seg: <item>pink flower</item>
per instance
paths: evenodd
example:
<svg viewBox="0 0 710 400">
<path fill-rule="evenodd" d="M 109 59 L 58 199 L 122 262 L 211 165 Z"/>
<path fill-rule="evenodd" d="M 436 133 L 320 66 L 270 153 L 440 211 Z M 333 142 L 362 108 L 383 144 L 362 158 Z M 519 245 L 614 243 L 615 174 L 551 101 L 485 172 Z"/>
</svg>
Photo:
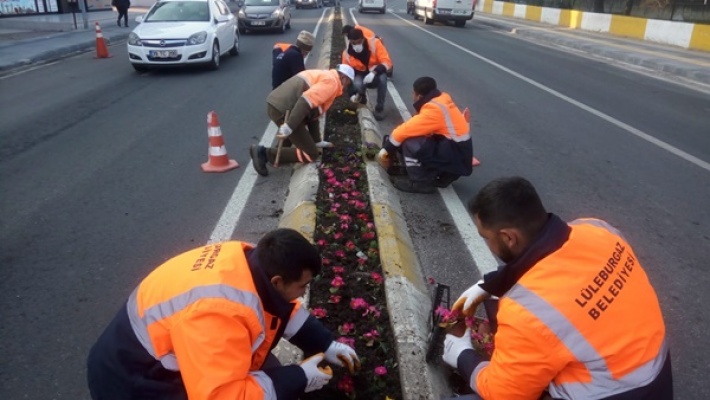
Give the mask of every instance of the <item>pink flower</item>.
<svg viewBox="0 0 710 400">
<path fill-rule="evenodd" d="M 375 329 L 371 330 L 371 331 L 364 334 L 363 333 L 363 338 L 367 340 L 374 340 L 378 338 L 379 338 L 379 332 Z"/>
<path fill-rule="evenodd" d="M 349 224 L 345 223 L 342 223 L 341 225 L 341 229 L 344 230 L 348 230 L 349 228 Z"/>
<path fill-rule="evenodd" d="M 362 210 L 367 208 L 367 204 L 364 202 L 360 201 L 356 201 L 355 204 L 355 208 L 358 209 Z"/>
<path fill-rule="evenodd" d="M 383 376 L 387 374 L 388 371 L 387 370 L 385 366 L 379 366 L 374 369 L 374 371 L 375 375 L 379 376 Z"/>
<path fill-rule="evenodd" d="M 364 213 L 360 213 L 358 214 L 357 215 L 357 219 L 364 221 L 368 221 L 369 219 L 369 218 L 368 214 Z"/>
<path fill-rule="evenodd" d="M 427 279 L 429 284 L 433 285 L 437 283 L 436 282 L 434 278 L 432 277 L 428 277 Z"/>
<path fill-rule="evenodd" d="M 360 298 L 352 298 L 350 304 L 351 309 L 355 310 L 360 309 L 366 309 L 370 306 L 369 305 L 364 299 Z"/>
<path fill-rule="evenodd" d="M 342 239 L 344 235 L 342 234 L 344 233 L 338 232 L 333 235 L 333 239 L 338 240 Z"/>
<path fill-rule="evenodd" d="M 375 238 L 375 232 L 369 231 L 371 232 L 366 232 L 362 234 L 362 239 L 367 240 L 371 240 Z"/>
<path fill-rule="evenodd" d="M 355 340 L 356 339 L 343 336 L 342 336 L 337 339 L 336 340 L 336 341 L 347 345 L 353 348 L 354 350 L 355 346 Z"/>
<path fill-rule="evenodd" d="M 344 173 L 348 173 L 350 171 L 350 167 L 348 166 L 344 166 L 346 167 L 341 168 L 341 171 Z"/>
<path fill-rule="evenodd" d="M 354 331 L 355 329 L 355 324 L 353 323 L 343 323 L 338 329 L 338 330 L 341 334 L 346 335 Z"/>
<path fill-rule="evenodd" d="M 342 297 L 337 295 L 331 295 L 328 301 L 329 303 L 336 304 L 340 303 Z"/>
<path fill-rule="evenodd" d="M 352 241 L 348 241 L 345 245 L 347 249 L 352 250 L 353 250 L 357 247 L 356 246 Z"/>
<path fill-rule="evenodd" d="M 327 265 L 331 264 L 331 260 L 327 258 L 322 258 L 322 263 L 323 265 Z"/>
<path fill-rule="evenodd" d="M 370 278 L 377 284 L 381 284 L 383 281 L 383 276 L 376 272 L 372 272 L 370 276 Z"/>
<path fill-rule="evenodd" d="M 345 199 L 347 200 L 349 196 L 348 195 L 347 193 L 343 193 L 342 195 L 341 193 L 341 198 Z"/>
<path fill-rule="evenodd" d="M 358 258 L 358 261 L 357 261 L 360 266 L 364 265 L 364 263 L 365 265 L 368 259 L 369 258 L 365 257 L 363 258 Z"/>
<path fill-rule="evenodd" d="M 375 306 L 369 306 L 363 315 L 364 316 L 368 315 L 369 314 L 374 317 L 376 318 L 380 318 L 381 314 L 381 313 L 377 307 Z"/>
<path fill-rule="evenodd" d="M 341 276 L 337 276 L 330 282 L 331 286 L 335 288 L 339 288 L 343 286 L 345 283 L 342 277 Z"/>
<path fill-rule="evenodd" d="M 327 245 L 327 241 L 323 239 L 319 239 L 321 240 L 318 240 L 317 244 L 320 246 L 325 246 Z"/>
<path fill-rule="evenodd" d="M 327 317 L 327 312 L 325 309 L 321 308 L 315 308 L 311 310 L 311 314 L 318 319 Z"/>
<path fill-rule="evenodd" d="M 350 194 L 354 197 L 362 197 L 362 193 L 358 191 L 352 191 Z"/>
<path fill-rule="evenodd" d="M 333 274 L 342 274 L 346 271 L 345 270 L 343 266 L 336 266 L 332 267 Z"/>
<path fill-rule="evenodd" d="M 360 172 L 356 172 L 358 171 L 354 172 L 352 175 L 356 178 L 359 178 L 361 176 Z"/>
<path fill-rule="evenodd" d="M 340 221 L 343 222 L 348 223 L 352 222 L 352 217 L 350 215 L 344 214 L 342 215 L 340 215 Z"/>
<path fill-rule="evenodd" d="M 329 178 L 334 176 L 334 173 L 332 169 L 328 168 L 327 168 L 323 170 L 325 176 Z"/>
<path fill-rule="evenodd" d="M 334 255 L 339 258 L 345 258 L 346 256 L 346 254 L 344 250 L 338 250 L 334 252 Z"/>
<path fill-rule="evenodd" d="M 349 375 L 345 375 L 339 382 L 338 380 L 337 386 L 338 390 L 347 394 L 350 394 L 354 392 L 354 384 L 352 379 Z"/>
<path fill-rule="evenodd" d="M 370 222 L 369 221 L 366 225 L 367 228 L 372 230 L 372 229 L 376 228 L 375 227 L 374 223 Z"/>
</svg>

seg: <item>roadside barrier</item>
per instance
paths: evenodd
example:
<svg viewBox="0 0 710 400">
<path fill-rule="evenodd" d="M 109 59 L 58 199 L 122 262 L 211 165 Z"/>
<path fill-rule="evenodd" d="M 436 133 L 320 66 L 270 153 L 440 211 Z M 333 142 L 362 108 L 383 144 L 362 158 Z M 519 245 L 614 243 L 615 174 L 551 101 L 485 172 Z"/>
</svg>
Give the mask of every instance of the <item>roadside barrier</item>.
<svg viewBox="0 0 710 400">
<path fill-rule="evenodd" d="M 97 21 L 95 25 L 96 35 L 96 44 L 97 58 L 110 58 L 111 56 L 108 51 L 102 32 L 101 28 L 98 21 Z"/>
<path fill-rule="evenodd" d="M 239 167 L 239 165 L 235 160 L 229 159 L 223 139 L 220 126 L 217 115 L 215 111 L 210 111 L 207 116 L 209 145 L 208 156 L 208 161 L 202 164 L 202 170 L 205 172 L 224 172 Z"/>
</svg>

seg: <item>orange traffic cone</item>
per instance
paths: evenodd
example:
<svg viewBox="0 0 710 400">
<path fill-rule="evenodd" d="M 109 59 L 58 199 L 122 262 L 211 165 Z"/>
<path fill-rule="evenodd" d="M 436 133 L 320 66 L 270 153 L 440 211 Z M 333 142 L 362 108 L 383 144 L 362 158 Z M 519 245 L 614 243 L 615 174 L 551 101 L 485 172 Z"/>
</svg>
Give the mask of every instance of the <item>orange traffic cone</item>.
<svg viewBox="0 0 710 400">
<path fill-rule="evenodd" d="M 217 115 L 213 110 L 207 114 L 209 146 L 208 154 L 209 160 L 201 165 L 204 172 L 224 172 L 239 167 L 239 164 L 234 160 L 229 159 L 223 139 L 220 126 Z"/>
<path fill-rule="evenodd" d="M 109 58 L 111 57 L 108 51 L 102 32 L 101 28 L 98 21 L 97 21 L 95 25 L 96 35 L 96 44 L 97 58 Z"/>
</svg>

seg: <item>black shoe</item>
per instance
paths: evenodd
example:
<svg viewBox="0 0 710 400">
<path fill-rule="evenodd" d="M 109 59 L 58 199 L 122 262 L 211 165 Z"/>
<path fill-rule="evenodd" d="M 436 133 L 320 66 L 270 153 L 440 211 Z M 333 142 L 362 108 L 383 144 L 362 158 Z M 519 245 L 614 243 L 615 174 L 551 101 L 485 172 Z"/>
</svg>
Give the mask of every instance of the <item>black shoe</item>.
<svg viewBox="0 0 710 400">
<path fill-rule="evenodd" d="M 376 107 L 375 109 L 374 116 L 377 121 L 381 121 L 384 120 L 384 112 L 383 107 Z"/>
<path fill-rule="evenodd" d="M 266 147 L 259 145 L 252 145 L 249 150 L 252 161 L 253 166 L 255 170 L 259 175 L 264 176 L 268 176 L 269 173 L 267 167 L 267 163 L 268 159 L 266 153 Z"/>
<path fill-rule="evenodd" d="M 393 166 L 389 167 L 386 171 L 390 176 L 407 176 L 407 172 L 406 167 L 397 165 L 398 166 Z"/>
<path fill-rule="evenodd" d="M 408 179 L 398 179 L 394 181 L 394 187 L 402 191 L 410 193 L 415 193 L 430 194 L 436 192 L 436 188 L 432 184 L 428 182 L 418 181 L 412 181 Z"/>
<path fill-rule="evenodd" d="M 121 24 L 119 20 L 117 23 L 117 24 L 120 28 L 121 26 Z"/>
<path fill-rule="evenodd" d="M 445 188 L 447 187 L 456 180 L 458 179 L 458 176 L 453 175 L 449 174 L 444 174 L 439 176 L 433 181 L 433 185 L 439 188 Z"/>
</svg>

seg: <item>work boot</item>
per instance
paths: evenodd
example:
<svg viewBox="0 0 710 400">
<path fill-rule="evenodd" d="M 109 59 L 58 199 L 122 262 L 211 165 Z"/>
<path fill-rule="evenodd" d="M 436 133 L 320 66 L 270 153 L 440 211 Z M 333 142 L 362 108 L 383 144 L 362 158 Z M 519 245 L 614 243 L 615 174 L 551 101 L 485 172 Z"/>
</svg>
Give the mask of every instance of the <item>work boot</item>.
<svg viewBox="0 0 710 400">
<path fill-rule="evenodd" d="M 409 179 L 396 179 L 393 184 L 395 188 L 404 192 L 412 193 L 416 193 L 429 194 L 435 193 L 436 189 L 430 182 L 418 181 L 413 181 Z"/>
<path fill-rule="evenodd" d="M 120 28 L 121 27 L 121 23 L 119 19 L 117 22 L 117 24 Z"/>
<path fill-rule="evenodd" d="M 250 156 L 252 160 L 253 167 L 258 174 L 262 176 L 268 176 L 267 162 L 268 160 L 265 147 L 260 145 L 250 145 Z"/>
<path fill-rule="evenodd" d="M 375 109 L 374 116 L 377 121 L 381 121 L 384 120 L 384 112 L 383 107 L 376 107 Z"/>
</svg>

